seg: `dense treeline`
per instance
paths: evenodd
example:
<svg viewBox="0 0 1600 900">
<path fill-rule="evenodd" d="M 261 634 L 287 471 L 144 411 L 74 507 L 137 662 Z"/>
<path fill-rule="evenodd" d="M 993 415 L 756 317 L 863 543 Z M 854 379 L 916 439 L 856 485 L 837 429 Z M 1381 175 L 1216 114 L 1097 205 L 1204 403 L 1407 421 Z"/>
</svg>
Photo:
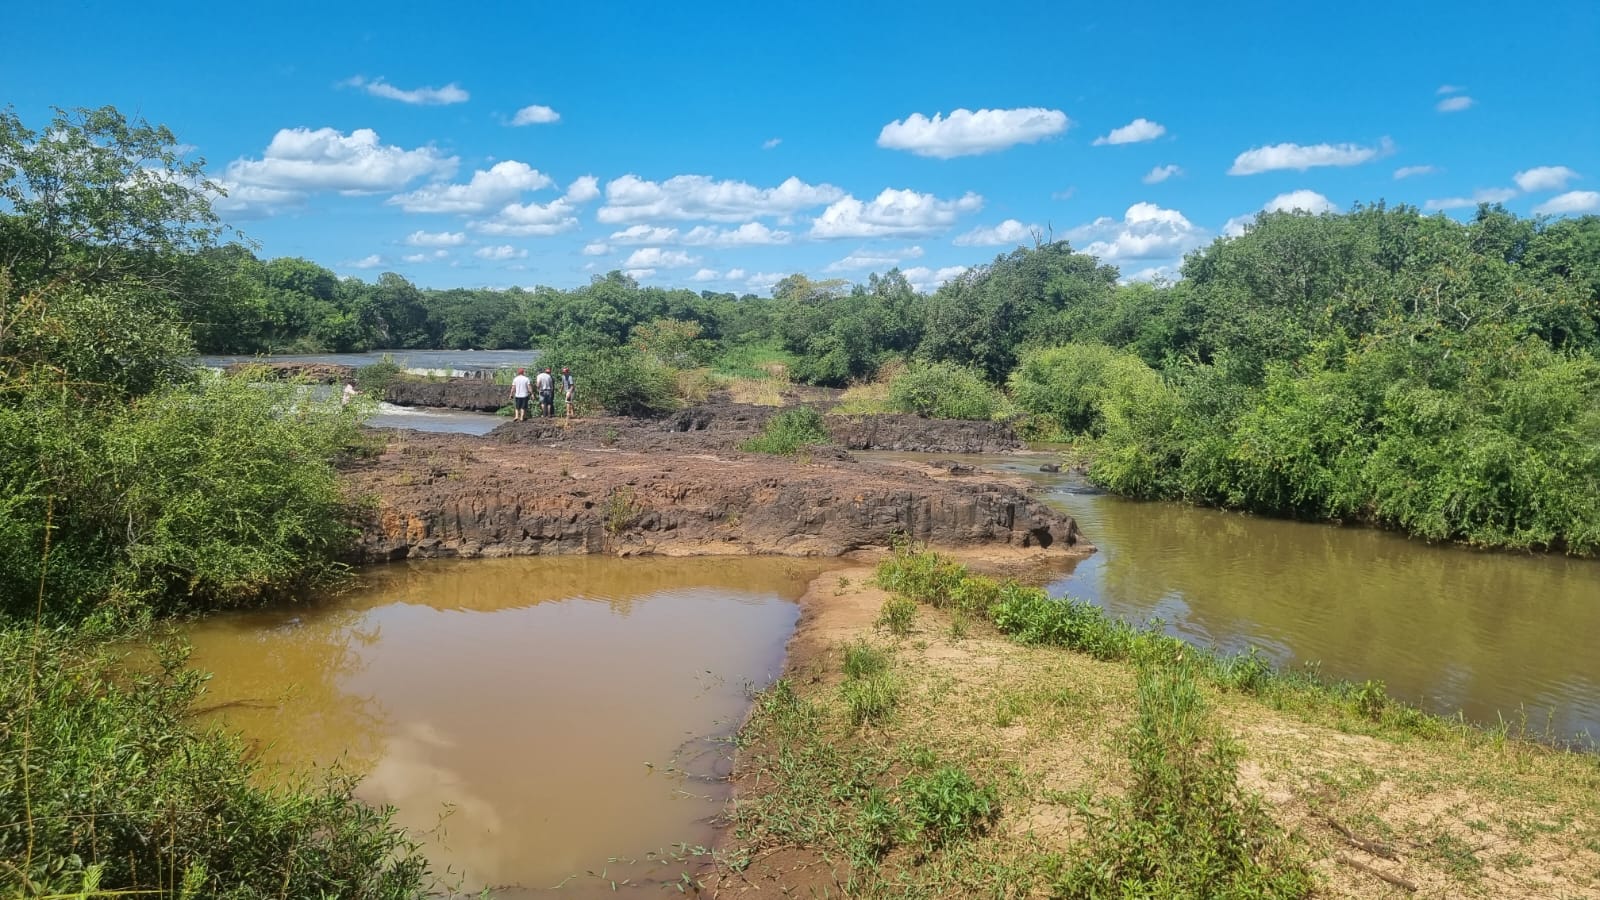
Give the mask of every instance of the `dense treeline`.
<svg viewBox="0 0 1600 900">
<path fill-rule="evenodd" d="M 157 671 L 145 673 L 99 636 L 126 635 L 164 615 L 258 602 L 338 572 L 337 557 L 354 532 L 331 463 L 360 443 L 356 412 L 288 385 L 261 385 L 193 370 L 195 316 L 235 296 L 214 268 L 222 229 L 211 211 L 199 164 L 185 162 L 173 134 L 108 109 L 61 111 L 43 131 L 28 130 L 10 110 L 0 113 L 0 857 L 0 894 L 25 897 L 156 893 L 187 897 L 421 897 L 427 863 L 386 813 L 353 801 L 348 780 L 326 777 L 280 788 L 264 788 L 243 742 L 191 720 L 205 675 L 183 670 L 181 649 L 159 648 Z"/>
<path fill-rule="evenodd" d="M 1181 279 L 1169 284 L 1119 284 L 1119 271 L 1060 242 L 1018 249 L 922 295 L 896 270 L 854 285 L 791 275 L 766 298 L 643 287 L 617 272 L 572 290 L 421 291 L 391 273 L 369 286 L 295 259 L 261 263 L 234 249 L 231 270 L 250 300 L 218 310 L 198 333 L 207 349 L 359 349 L 378 346 L 493 347 L 527 344 L 566 351 L 651 344 L 651 336 L 690 331 L 702 353 L 678 356 L 679 366 L 737 355 L 751 344 L 785 352 L 790 377 L 830 387 L 869 381 L 895 363 L 902 384 L 888 393 L 896 408 L 946 415 L 1028 415 L 1032 434 L 1082 438 L 1094 446 L 1093 477 L 1118 492 L 1299 517 L 1373 522 L 1434 539 L 1591 553 L 1600 548 L 1600 425 L 1596 354 L 1600 352 L 1600 216 L 1544 222 L 1485 205 L 1469 223 L 1378 203 L 1341 214 L 1265 213 L 1243 235 L 1220 238 L 1184 260 Z M 1008 389 L 1009 397 L 973 388 L 974 377 Z"/>
</svg>

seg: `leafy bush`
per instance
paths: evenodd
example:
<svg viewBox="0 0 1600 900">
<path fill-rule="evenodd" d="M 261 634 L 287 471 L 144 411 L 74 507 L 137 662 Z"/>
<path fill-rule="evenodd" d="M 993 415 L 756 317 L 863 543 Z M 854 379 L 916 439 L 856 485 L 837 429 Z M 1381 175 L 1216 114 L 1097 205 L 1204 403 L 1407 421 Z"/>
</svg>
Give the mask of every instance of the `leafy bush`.
<svg viewBox="0 0 1600 900">
<path fill-rule="evenodd" d="M 928 775 L 909 775 L 902 781 L 909 817 L 932 844 L 940 845 L 981 832 L 1000 815 L 1000 807 L 996 790 L 991 786 L 977 784 L 962 768 L 946 765 Z"/>
<path fill-rule="evenodd" d="M 1099 433 L 1101 422 L 1099 402 L 1107 377 L 1107 370 L 1113 362 L 1126 355 L 1102 344 L 1071 344 L 1026 352 L 1009 379 L 1012 398 L 1024 412 L 1047 418 L 1063 433 L 1070 435 Z"/>
<path fill-rule="evenodd" d="M 252 381 L 247 373 L 236 377 L 205 375 L 193 384 L 166 388 L 119 407 L 68 408 L 44 388 L 0 409 L 0 432 L 19 452 L 0 461 L 0 538 L 2 615 L 31 617 L 43 578 L 45 616 L 52 621 L 78 621 L 95 612 L 135 618 L 151 611 L 198 610 L 237 605 L 280 594 L 343 571 L 336 561 L 354 533 L 331 462 L 361 440 L 354 413 L 333 400 L 314 401 L 296 384 Z M 48 518 L 52 529 L 50 553 L 45 554 L 44 529 Z"/>
<path fill-rule="evenodd" d="M 827 443 L 829 439 L 821 413 L 808 405 L 783 410 L 769 418 L 760 434 L 744 442 L 739 448 L 748 452 L 757 452 L 778 455 L 792 455 L 804 447 Z"/>
<path fill-rule="evenodd" d="M 575 380 L 575 395 L 584 408 L 600 407 L 616 415 L 646 417 L 659 416 L 677 408 L 677 374 L 657 360 L 634 349 L 624 347 L 596 350 L 555 348 L 541 352 L 540 362 L 558 373 L 561 367 L 571 367 Z M 559 405 L 561 396 L 558 384 L 556 398 Z"/>
<path fill-rule="evenodd" d="M 1090 604 L 1069 599 L 1051 599 L 1043 590 L 1019 587 L 1008 592 L 1008 596 L 992 607 L 991 614 L 997 629 L 1023 643 L 1059 646 L 1084 652 L 1101 659 L 1120 659 L 1128 655 L 1135 639 L 1135 632 L 1131 627 L 1107 615 L 1103 610 Z"/>
<path fill-rule="evenodd" d="M 987 383 L 979 372 L 951 363 L 938 362 L 912 366 L 894 378 L 889 385 L 888 404 L 893 410 L 937 418 L 977 420 L 989 420 L 1003 409 L 1002 399 L 997 391 Z"/>
<path fill-rule="evenodd" d="M 0 783 L 0 856 L 12 864 L 0 868 L 0 892 L 8 896 L 73 896 L 89 881 L 102 890 L 163 895 L 181 883 L 189 896 L 240 898 L 421 898 L 428 868 L 416 845 L 390 821 L 390 811 L 369 808 L 351 798 L 352 780 L 336 776 L 307 779 L 287 787 L 265 788 L 243 741 L 220 731 L 202 731 L 193 724 L 193 703 L 203 690 L 204 674 L 182 668 L 184 652 L 163 647 L 153 672 L 130 671 L 125 653 L 59 635 L 0 631 L 0 771 L 28 774 Z"/>
<path fill-rule="evenodd" d="M 358 367 L 355 371 L 354 378 L 357 388 L 373 397 L 381 399 L 389 384 L 401 375 L 402 369 L 389 354 L 385 354 L 378 362 L 366 366 Z"/>
</svg>

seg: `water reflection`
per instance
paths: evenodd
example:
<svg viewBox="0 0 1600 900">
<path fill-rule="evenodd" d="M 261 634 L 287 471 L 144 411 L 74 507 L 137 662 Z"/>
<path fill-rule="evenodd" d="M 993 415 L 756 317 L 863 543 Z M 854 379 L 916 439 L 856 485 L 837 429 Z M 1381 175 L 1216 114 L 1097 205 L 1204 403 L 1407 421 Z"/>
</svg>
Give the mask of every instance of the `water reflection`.
<svg viewBox="0 0 1600 900">
<path fill-rule="evenodd" d="M 1235 652 L 1255 645 L 1283 666 L 1314 662 L 1332 678 L 1383 680 L 1391 693 L 1448 715 L 1459 710 L 1477 722 L 1494 723 L 1501 715 L 1514 722 L 1526 708 L 1531 726 L 1565 739 L 1583 733 L 1600 738 L 1600 562 L 1553 556 L 1477 552 L 1451 546 L 1434 546 L 1381 531 L 1267 519 L 1171 504 L 1134 502 L 1086 490 L 1076 475 L 1039 473 L 1040 456 L 984 456 L 978 463 L 1035 481 L 1049 503 L 1075 516 L 1098 552 L 1049 587 L 1052 592 L 1090 599 L 1133 622 L 1160 618 L 1172 634 Z M 871 454 L 902 459 L 907 454 Z"/>
<path fill-rule="evenodd" d="M 368 801 L 396 804 L 402 824 L 427 832 L 434 867 L 464 874 L 464 889 L 502 885 L 536 890 L 678 842 L 709 843 L 714 833 L 707 821 L 726 801 L 726 785 L 685 777 L 683 769 L 713 767 L 721 755 L 704 753 L 706 737 L 727 734 L 746 710 L 748 684 L 765 684 L 781 667 L 783 647 L 798 612 L 792 601 L 822 564 L 770 559 L 638 559 L 572 557 L 400 564 L 373 569 L 361 589 L 318 608 L 213 618 L 192 629 L 196 665 L 216 672 L 210 702 L 255 701 L 218 711 L 250 736 L 270 743 L 269 758 L 282 763 L 326 765 L 340 759 L 364 777 L 358 792 Z M 569 897 L 611 887 L 581 876 L 562 889 Z M 677 871 L 623 866 L 623 878 L 675 877 Z"/>
</svg>

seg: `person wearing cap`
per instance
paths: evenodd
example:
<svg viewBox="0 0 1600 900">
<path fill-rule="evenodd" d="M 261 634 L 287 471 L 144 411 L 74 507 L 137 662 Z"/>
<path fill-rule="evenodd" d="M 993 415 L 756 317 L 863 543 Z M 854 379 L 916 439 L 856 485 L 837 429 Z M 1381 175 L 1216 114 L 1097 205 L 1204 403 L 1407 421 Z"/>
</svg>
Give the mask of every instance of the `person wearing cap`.
<svg viewBox="0 0 1600 900">
<path fill-rule="evenodd" d="M 531 383 L 523 368 L 519 368 L 512 382 L 511 397 L 515 404 L 514 421 L 525 421 L 529 399 L 531 395 Z"/>
<path fill-rule="evenodd" d="M 561 375 L 561 382 L 564 391 L 565 407 L 565 416 L 570 419 L 573 415 L 575 406 L 575 383 L 569 367 L 563 367 Z"/>
<path fill-rule="evenodd" d="M 540 417 L 553 417 L 553 405 L 554 379 L 550 368 L 546 367 L 536 376 L 536 385 L 540 399 Z"/>
</svg>

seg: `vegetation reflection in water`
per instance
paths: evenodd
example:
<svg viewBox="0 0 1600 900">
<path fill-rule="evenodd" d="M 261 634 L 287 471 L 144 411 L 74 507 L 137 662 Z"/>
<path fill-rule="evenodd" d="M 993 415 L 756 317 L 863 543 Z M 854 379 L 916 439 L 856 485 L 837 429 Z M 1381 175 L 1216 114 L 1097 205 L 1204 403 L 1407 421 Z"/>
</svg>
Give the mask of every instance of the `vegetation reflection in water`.
<svg viewBox="0 0 1600 900">
<path fill-rule="evenodd" d="M 1519 728 L 1525 711 L 1530 732 L 1557 740 L 1600 737 L 1600 655 L 1593 652 L 1600 625 L 1600 562 L 1546 554 L 1483 552 L 1426 542 L 1383 531 L 1257 517 L 1169 503 L 1133 501 L 1091 491 L 1079 476 L 1038 472 L 1044 455 L 962 456 L 991 469 L 1027 478 L 1045 492 L 1043 499 L 1073 515 L 1098 552 L 1050 585 L 1050 593 L 1090 600 L 1133 623 L 1162 619 L 1170 634 L 1238 653 L 1255 646 L 1281 667 L 1315 663 L 1325 676 L 1356 681 L 1382 680 L 1391 695 L 1442 714 L 1461 712 L 1470 720 L 1493 726 L 1502 719 Z M 951 456 L 875 453 L 870 458 L 951 460 Z"/>
<path fill-rule="evenodd" d="M 684 867 L 617 864 L 679 843 L 706 844 L 714 837 L 710 821 L 726 798 L 726 786 L 696 777 L 727 771 L 720 737 L 735 728 L 747 707 L 749 686 L 763 686 L 777 674 L 798 609 L 792 602 L 822 565 L 775 559 L 635 559 L 570 557 L 398 564 L 370 570 L 358 590 L 314 609 L 289 609 L 216 617 L 192 628 L 196 666 L 216 672 L 208 703 L 257 742 L 269 760 L 292 766 L 342 764 L 365 776 L 358 793 L 367 801 L 396 804 L 401 823 L 428 833 L 428 851 L 436 869 L 461 874 L 463 887 L 551 887 L 569 878 L 564 894 L 610 887 L 611 880 L 675 879 Z"/>
</svg>

